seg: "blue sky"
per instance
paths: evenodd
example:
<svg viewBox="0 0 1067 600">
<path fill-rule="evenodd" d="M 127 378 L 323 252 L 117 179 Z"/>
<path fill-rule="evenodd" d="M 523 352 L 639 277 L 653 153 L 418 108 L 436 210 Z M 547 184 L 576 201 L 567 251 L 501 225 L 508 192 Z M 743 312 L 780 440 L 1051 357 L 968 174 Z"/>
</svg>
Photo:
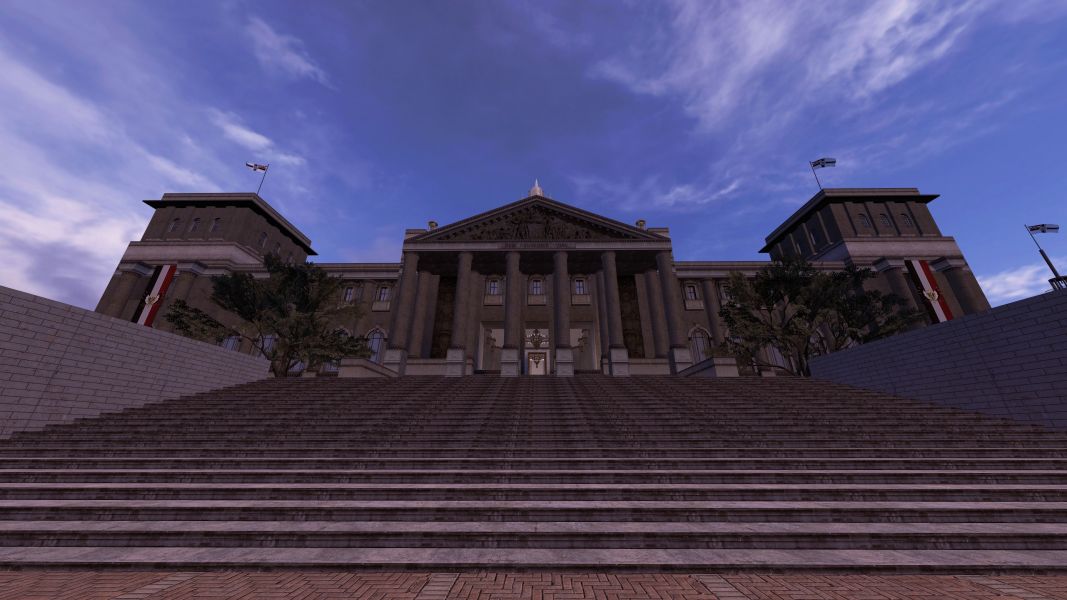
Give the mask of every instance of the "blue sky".
<svg viewBox="0 0 1067 600">
<path fill-rule="evenodd" d="M 80 305 L 94 307 L 128 241 L 139 238 L 151 211 L 139 201 L 173 191 L 247 191 L 259 183 L 244 161 L 272 163 L 262 195 L 311 237 L 322 261 L 397 261 L 403 228 L 453 221 L 523 197 L 536 176 L 550 197 L 624 221 L 671 227 L 676 259 L 687 260 L 757 260 L 764 236 L 816 191 L 807 160 L 833 155 L 840 166 L 819 172 L 827 187 L 912 187 L 943 195 L 931 206 L 944 232 L 955 237 L 994 304 L 1038 293 L 1049 276 L 1021 225 L 1042 222 L 1067 224 L 1067 6 L 1062 0 L 949 2 L 896 0 L 853 2 L 582 1 L 342 2 L 63 2 L 6 0 L 0 17 L 0 284 Z M 1042 236 L 1048 252 L 1067 270 L 1067 234 Z"/>
</svg>

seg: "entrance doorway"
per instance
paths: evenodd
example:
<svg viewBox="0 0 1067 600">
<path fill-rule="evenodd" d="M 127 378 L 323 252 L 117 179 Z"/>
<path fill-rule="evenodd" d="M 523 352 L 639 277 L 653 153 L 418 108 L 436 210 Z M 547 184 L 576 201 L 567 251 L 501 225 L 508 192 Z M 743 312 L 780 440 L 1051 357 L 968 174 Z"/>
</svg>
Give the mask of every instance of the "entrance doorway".
<svg viewBox="0 0 1067 600">
<path fill-rule="evenodd" d="M 526 371 L 528 375 L 548 375 L 548 359 L 547 352 L 541 351 L 527 351 L 527 360 Z"/>
</svg>

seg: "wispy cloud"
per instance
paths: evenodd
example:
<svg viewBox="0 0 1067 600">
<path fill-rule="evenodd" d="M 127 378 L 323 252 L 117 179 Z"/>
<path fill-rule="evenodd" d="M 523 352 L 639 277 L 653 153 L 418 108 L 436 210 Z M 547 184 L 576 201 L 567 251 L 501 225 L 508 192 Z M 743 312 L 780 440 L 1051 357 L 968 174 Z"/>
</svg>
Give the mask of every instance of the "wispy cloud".
<svg viewBox="0 0 1067 600">
<path fill-rule="evenodd" d="M 0 282 L 22 290 L 92 307 L 129 240 L 138 238 L 144 225 L 144 217 L 130 197 L 131 190 L 158 189 L 162 181 L 184 188 L 211 190 L 218 188 L 208 176 L 159 155 L 125 133 L 124 127 L 96 104 L 45 77 L 0 47 L 0 102 L 6 109 L 0 112 L 0 165 L 0 252 Z M 115 171 L 116 164 L 128 167 Z"/>
<path fill-rule="evenodd" d="M 859 102 L 893 86 L 950 52 L 983 11 L 983 5 L 975 2 L 931 2 L 916 0 L 882 0 L 858 5 L 850 3 L 786 3 L 754 0 L 738 4 L 701 0 L 677 0 L 671 4 L 675 12 L 666 31 L 658 31 L 647 40 L 652 45 L 634 45 L 631 55 L 606 59 L 595 67 L 594 74 L 616 81 L 641 94 L 680 96 L 686 110 L 708 132 L 734 126 L 739 115 L 748 122 L 782 124 L 811 104 L 838 101 Z"/>
<path fill-rule="evenodd" d="M 978 276 L 978 281 L 991 304 L 996 305 L 1036 295 L 1050 290 L 1049 280 L 1052 274 L 1044 263 L 1033 263 L 991 274 Z M 1067 257 L 1053 258 L 1054 263 L 1067 264 Z"/>
<path fill-rule="evenodd" d="M 661 210 L 692 211 L 727 199 L 740 188 L 742 181 L 738 179 L 732 179 L 721 185 L 713 181 L 706 181 L 700 185 L 689 183 L 668 183 L 655 176 L 638 180 L 610 181 L 599 177 L 586 175 L 576 175 L 569 178 L 576 189 L 578 196 L 584 201 L 624 210 L 630 212 L 641 210 Z"/>
<path fill-rule="evenodd" d="M 272 139 L 242 124 L 240 117 L 232 113 L 223 112 L 218 110 L 211 110 L 212 120 L 222 133 L 225 138 L 255 153 L 256 160 L 267 160 L 291 166 L 299 166 L 305 164 L 306 160 L 301 156 L 293 153 L 284 152 L 279 150 Z"/>
<path fill-rule="evenodd" d="M 326 72 L 314 62 L 305 49 L 303 41 L 296 37 L 279 33 L 261 19 L 254 17 L 248 21 L 245 31 L 252 44 L 253 52 L 263 68 L 272 73 L 278 73 L 291 78 L 308 78 L 328 87 L 332 87 Z"/>
</svg>

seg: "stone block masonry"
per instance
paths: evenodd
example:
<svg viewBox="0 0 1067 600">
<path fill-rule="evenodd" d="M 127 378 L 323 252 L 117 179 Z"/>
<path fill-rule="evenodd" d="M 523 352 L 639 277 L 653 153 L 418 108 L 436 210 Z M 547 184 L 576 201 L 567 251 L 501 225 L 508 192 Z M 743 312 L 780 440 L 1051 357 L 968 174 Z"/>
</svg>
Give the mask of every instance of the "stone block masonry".
<svg viewBox="0 0 1067 600">
<path fill-rule="evenodd" d="M 49 424 L 68 421 L 265 378 L 269 372 L 269 361 L 215 346 L 0 286 L 0 439 L 19 431 L 39 429 Z"/>
<path fill-rule="evenodd" d="M 812 364 L 813 377 L 910 398 L 1051 426 L 1067 427 L 1067 291 L 1055 291 L 954 320 L 816 359 Z"/>
</svg>

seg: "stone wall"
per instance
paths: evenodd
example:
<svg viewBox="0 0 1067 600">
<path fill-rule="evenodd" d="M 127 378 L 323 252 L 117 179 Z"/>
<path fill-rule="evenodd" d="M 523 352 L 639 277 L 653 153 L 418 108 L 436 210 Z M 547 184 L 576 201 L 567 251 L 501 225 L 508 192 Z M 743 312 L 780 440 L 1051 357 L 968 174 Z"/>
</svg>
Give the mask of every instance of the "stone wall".
<svg viewBox="0 0 1067 600">
<path fill-rule="evenodd" d="M 0 286 L 0 439 L 18 431 L 37 429 L 49 424 L 67 421 L 260 379 L 268 377 L 269 363 L 264 359 L 232 351 Z"/>
<path fill-rule="evenodd" d="M 848 350 L 817 358 L 811 365 L 814 377 L 911 398 L 1053 426 L 1067 426 L 1067 291 L 1056 291 L 1013 303 Z"/>
</svg>

